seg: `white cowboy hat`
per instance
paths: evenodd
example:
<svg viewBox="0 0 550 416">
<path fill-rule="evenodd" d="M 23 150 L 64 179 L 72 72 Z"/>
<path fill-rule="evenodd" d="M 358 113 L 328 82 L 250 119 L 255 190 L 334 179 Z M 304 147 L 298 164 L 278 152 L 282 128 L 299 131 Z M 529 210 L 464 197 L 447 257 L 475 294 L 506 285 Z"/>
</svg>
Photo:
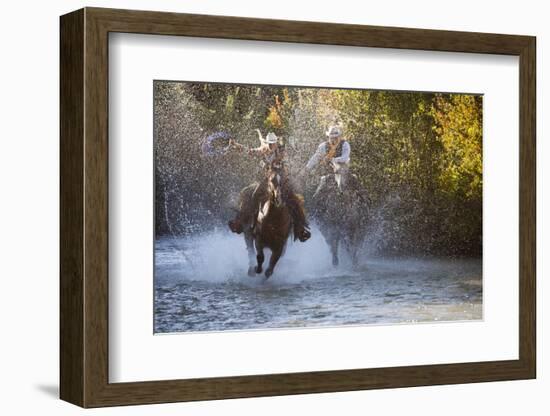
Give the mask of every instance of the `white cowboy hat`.
<svg viewBox="0 0 550 416">
<path fill-rule="evenodd" d="M 274 144 L 278 142 L 278 138 L 273 132 L 269 132 L 266 137 L 265 140 L 266 143 L 269 144 Z"/>
<path fill-rule="evenodd" d="M 326 130 L 326 135 L 329 137 L 338 137 L 342 136 L 342 129 L 340 126 L 334 125 L 332 127 L 331 125 L 327 131 Z"/>
</svg>

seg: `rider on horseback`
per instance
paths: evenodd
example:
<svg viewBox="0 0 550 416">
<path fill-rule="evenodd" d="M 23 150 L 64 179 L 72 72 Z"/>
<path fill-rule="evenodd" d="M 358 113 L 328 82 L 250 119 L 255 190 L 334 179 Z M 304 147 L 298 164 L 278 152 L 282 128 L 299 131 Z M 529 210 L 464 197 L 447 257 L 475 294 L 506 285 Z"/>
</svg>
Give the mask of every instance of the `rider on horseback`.
<svg viewBox="0 0 550 416">
<path fill-rule="evenodd" d="M 305 242 L 311 235 L 305 215 L 303 204 L 303 199 L 295 193 L 289 179 L 288 170 L 285 163 L 285 151 L 284 146 L 280 145 L 278 137 L 272 132 L 268 133 L 264 141 L 259 130 L 258 132 L 262 144 L 256 148 L 248 148 L 231 140 L 230 144 L 239 150 L 244 151 L 249 155 L 261 158 L 262 176 L 259 183 L 252 184 L 246 187 L 241 191 L 240 198 L 239 210 L 235 218 L 228 223 L 231 231 L 239 234 L 243 232 L 243 224 L 252 218 L 252 224 L 254 225 L 260 203 L 266 191 L 267 187 L 268 174 L 272 171 L 276 171 L 280 173 L 282 178 L 281 186 L 283 199 L 288 207 L 293 223 L 295 239 Z M 248 192 L 252 186 L 254 189 L 252 193 Z"/>
<path fill-rule="evenodd" d="M 350 158 L 350 144 L 343 136 L 342 127 L 335 125 L 329 128 L 326 133 L 328 139 L 320 144 L 315 153 L 308 162 L 305 169 L 310 171 L 320 164 L 324 171 L 324 173 L 315 192 L 314 197 L 318 196 L 327 186 L 327 182 L 330 178 L 334 178 L 334 173 L 337 172 L 343 176 L 347 176 L 349 170 Z"/>
</svg>

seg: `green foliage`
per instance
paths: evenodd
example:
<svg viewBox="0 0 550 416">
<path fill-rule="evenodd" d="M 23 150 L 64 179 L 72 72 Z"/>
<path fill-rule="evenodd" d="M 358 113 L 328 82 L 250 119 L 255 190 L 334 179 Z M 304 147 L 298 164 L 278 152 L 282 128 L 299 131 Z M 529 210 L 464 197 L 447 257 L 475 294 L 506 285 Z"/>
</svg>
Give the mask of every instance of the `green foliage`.
<svg viewBox="0 0 550 416">
<path fill-rule="evenodd" d="M 454 194 L 461 194 L 465 197 L 470 198 L 480 197 L 482 189 L 482 98 L 478 96 L 452 94 L 448 96 L 437 95 L 434 100 L 434 104 L 432 108 L 432 114 L 435 120 L 434 128 L 440 139 L 444 149 L 444 153 L 441 159 L 441 167 L 440 178 L 442 191 Z"/>
<path fill-rule="evenodd" d="M 482 97 L 470 95 L 333 90 L 334 103 L 346 128 L 348 138 L 352 146 L 354 156 L 352 166 L 370 192 L 374 206 L 381 207 L 377 214 L 381 234 L 388 237 L 379 241 L 379 249 L 383 251 L 418 251 L 429 253 L 477 254 L 481 251 L 482 135 Z"/>
<path fill-rule="evenodd" d="M 288 133 L 289 125 L 294 109 L 294 105 L 293 101 L 290 97 L 288 88 L 284 88 L 282 96 L 276 95 L 274 98 L 274 103 L 270 107 L 266 118 L 264 122 L 264 126 L 268 131 L 272 131 L 279 136 L 285 135 Z"/>
</svg>

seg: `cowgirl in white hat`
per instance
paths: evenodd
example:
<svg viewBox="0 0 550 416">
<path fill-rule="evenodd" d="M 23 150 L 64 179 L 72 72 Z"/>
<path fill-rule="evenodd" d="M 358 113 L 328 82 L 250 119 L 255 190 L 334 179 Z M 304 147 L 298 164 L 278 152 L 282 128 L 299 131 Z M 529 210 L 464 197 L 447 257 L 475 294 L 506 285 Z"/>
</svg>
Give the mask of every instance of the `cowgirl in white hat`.
<svg viewBox="0 0 550 416">
<path fill-rule="evenodd" d="M 265 138 L 264 138 L 259 130 L 256 130 L 258 134 L 260 142 L 260 146 L 253 148 L 249 148 L 234 141 L 235 140 L 230 140 L 230 145 L 240 151 L 244 151 L 249 155 L 261 157 L 261 165 L 263 168 L 274 167 L 281 168 L 285 157 L 285 153 L 284 146 L 279 145 L 279 139 L 274 132 L 269 132 Z"/>
<path fill-rule="evenodd" d="M 279 139 L 273 132 L 269 132 L 265 138 L 263 138 L 261 132 L 257 130 L 261 145 L 256 148 L 248 148 L 231 140 L 230 145 L 242 151 L 246 151 L 247 155 L 258 156 L 261 158 L 261 166 L 266 170 L 275 169 L 281 172 L 283 179 L 283 193 L 285 201 L 290 210 L 290 214 L 293 220 L 295 237 L 304 242 L 310 238 L 311 234 L 309 230 L 302 199 L 296 195 L 290 182 L 287 169 L 285 165 L 285 158 L 286 154 L 283 146 L 279 144 Z M 244 219 L 256 214 L 255 211 L 258 206 L 259 190 L 266 178 L 262 177 L 260 183 L 256 184 L 251 196 L 248 197 L 247 187 L 242 190 L 240 198 L 239 211 L 234 219 L 229 222 L 229 226 L 232 231 L 239 234 L 243 232 Z"/>
</svg>

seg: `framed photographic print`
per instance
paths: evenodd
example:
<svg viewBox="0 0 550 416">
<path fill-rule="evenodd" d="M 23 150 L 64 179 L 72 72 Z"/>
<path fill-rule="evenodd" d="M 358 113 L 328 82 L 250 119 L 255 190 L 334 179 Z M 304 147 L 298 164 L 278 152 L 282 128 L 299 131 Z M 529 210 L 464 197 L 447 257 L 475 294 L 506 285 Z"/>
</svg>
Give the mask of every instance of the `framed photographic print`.
<svg viewBox="0 0 550 416">
<path fill-rule="evenodd" d="M 91 407 L 523 379 L 536 377 L 535 290 L 535 37 L 89 8 L 61 16 L 61 383 L 60 398 L 84 407 Z"/>
</svg>

